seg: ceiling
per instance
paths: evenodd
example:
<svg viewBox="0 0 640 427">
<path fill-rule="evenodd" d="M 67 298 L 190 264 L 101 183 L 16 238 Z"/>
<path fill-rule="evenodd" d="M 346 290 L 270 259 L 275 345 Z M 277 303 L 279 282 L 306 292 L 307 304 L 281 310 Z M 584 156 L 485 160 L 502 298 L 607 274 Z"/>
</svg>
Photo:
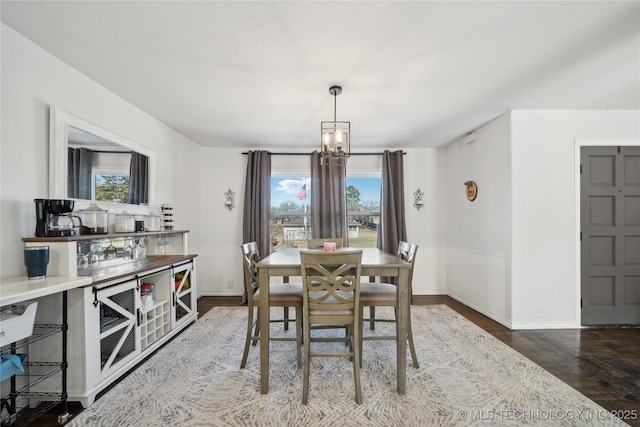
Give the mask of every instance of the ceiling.
<svg viewBox="0 0 640 427">
<path fill-rule="evenodd" d="M 1 1 L 1 21 L 106 88 L 203 146 L 267 148 L 314 149 L 319 145 L 320 121 L 333 119 L 334 98 L 328 92 L 330 85 L 339 84 L 344 90 L 337 100 L 337 119 L 351 121 L 353 148 L 404 148 L 444 146 L 507 111 L 517 109 L 640 109 L 640 2 L 590 1 L 483 2 L 433 1 L 318 2 L 172 1 Z"/>
</svg>

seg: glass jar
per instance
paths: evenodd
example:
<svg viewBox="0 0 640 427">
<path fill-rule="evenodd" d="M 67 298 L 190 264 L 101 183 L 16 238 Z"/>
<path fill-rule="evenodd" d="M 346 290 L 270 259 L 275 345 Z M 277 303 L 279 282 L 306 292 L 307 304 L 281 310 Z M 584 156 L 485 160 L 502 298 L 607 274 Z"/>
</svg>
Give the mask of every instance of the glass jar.
<svg viewBox="0 0 640 427">
<path fill-rule="evenodd" d="M 87 234 L 108 234 L 108 211 L 101 208 L 94 204 L 92 204 L 87 208 L 78 211 L 81 221 L 80 233 L 84 235 Z"/>
<path fill-rule="evenodd" d="M 124 213 L 116 215 L 115 220 L 115 232 L 123 233 L 126 232 L 135 232 L 135 217 L 127 212 L 122 212 Z"/>
<path fill-rule="evenodd" d="M 143 240 L 136 239 L 134 248 L 134 252 L 133 257 L 137 259 L 140 258 L 145 258 L 147 254 L 147 250 L 145 244 L 144 246 Z"/>
<path fill-rule="evenodd" d="M 145 217 L 145 231 L 160 231 L 160 219 L 161 221 L 160 215 L 155 214 L 151 214 Z"/>
</svg>

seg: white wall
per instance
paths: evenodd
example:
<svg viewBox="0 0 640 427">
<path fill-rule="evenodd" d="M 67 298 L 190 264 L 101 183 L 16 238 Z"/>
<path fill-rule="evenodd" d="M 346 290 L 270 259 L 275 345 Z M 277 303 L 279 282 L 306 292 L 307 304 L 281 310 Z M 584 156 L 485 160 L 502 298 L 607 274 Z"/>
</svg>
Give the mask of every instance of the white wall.
<svg viewBox="0 0 640 427">
<path fill-rule="evenodd" d="M 476 141 L 468 145 L 460 140 L 447 148 L 447 272 L 448 294 L 512 329 L 551 328 L 574 328 L 580 326 L 579 298 L 578 223 L 576 200 L 577 194 L 576 140 L 640 141 L 640 113 L 636 111 L 513 111 L 486 124 L 476 131 Z M 473 179 L 478 185 L 478 196 L 475 202 L 467 202 L 463 182 Z"/>
<path fill-rule="evenodd" d="M 575 161 L 576 139 L 601 141 L 634 140 L 640 145 L 640 111 L 516 111 L 511 114 L 513 134 L 512 139 L 513 237 L 513 300 L 513 329 L 532 328 L 567 328 L 580 326 L 579 300 L 579 266 L 576 261 L 578 242 L 578 221 L 576 213 L 576 183 L 578 179 Z M 544 316 L 538 311 L 543 306 Z"/>
<path fill-rule="evenodd" d="M 200 193 L 201 183 L 198 172 L 200 147 L 191 141 L 67 65 L 3 24 L 1 28 L 1 95 L 2 109 L 1 114 L 0 237 L 0 274 L 2 278 L 26 275 L 22 254 L 22 237 L 33 236 L 35 227 L 35 211 L 33 198 L 48 198 L 49 105 L 57 105 L 66 111 L 154 150 L 157 160 L 157 202 L 175 204 L 176 228 L 192 230 L 189 237 L 192 250 L 196 251 L 201 242 L 201 210 L 192 208 Z"/>
<path fill-rule="evenodd" d="M 244 150 L 240 148 L 202 148 L 200 154 L 200 179 L 203 184 L 200 191 L 200 198 L 194 203 L 200 209 L 202 226 L 201 243 L 198 249 L 198 259 L 199 295 L 241 295 L 244 287 L 240 250 L 242 242 L 242 218 L 246 164 L 246 157 L 241 154 Z M 224 193 L 230 189 L 235 193 L 235 208 L 230 211 L 223 205 L 226 199 Z"/>
<path fill-rule="evenodd" d="M 407 154 L 404 158 L 406 215 L 408 240 L 419 245 L 414 271 L 413 286 L 413 295 L 442 295 L 447 293 L 446 245 L 448 217 L 446 207 L 446 149 L 406 149 Z M 424 207 L 418 211 L 413 205 L 415 198 L 413 193 L 419 188 L 424 194 L 423 199 Z"/>
<path fill-rule="evenodd" d="M 510 286 L 509 272 L 511 243 L 511 222 L 510 119 L 508 113 L 486 124 L 475 132 L 475 141 L 465 145 L 464 140 L 457 141 L 446 149 L 446 166 L 447 180 L 446 184 L 447 242 L 447 290 L 448 294 L 501 323 L 506 324 L 510 322 Z M 474 202 L 467 199 L 465 181 L 476 181 L 478 189 L 477 197 Z"/>
<path fill-rule="evenodd" d="M 243 288 L 242 268 L 239 249 L 242 242 L 242 212 L 246 166 L 246 156 L 242 155 L 244 148 L 203 148 L 200 155 L 202 188 L 200 198 L 203 228 L 200 245 L 198 249 L 199 288 L 201 295 L 239 295 Z M 444 294 L 446 290 L 446 232 L 445 228 L 446 214 L 444 207 L 444 149 L 405 150 L 405 199 L 407 203 L 408 234 L 420 247 L 414 275 L 414 294 Z M 272 176 L 308 176 L 310 172 L 309 159 L 305 156 L 272 156 Z M 347 174 L 355 176 L 366 176 L 372 173 L 379 174 L 381 169 L 381 156 L 353 156 L 349 161 Z M 224 207 L 224 194 L 230 187 L 236 194 L 236 208 L 230 211 Z M 424 193 L 425 207 L 418 211 L 413 207 L 413 193 L 419 186 Z M 289 149 L 274 147 L 271 152 L 292 151 Z M 309 151 L 314 148 L 311 142 Z"/>
</svg>

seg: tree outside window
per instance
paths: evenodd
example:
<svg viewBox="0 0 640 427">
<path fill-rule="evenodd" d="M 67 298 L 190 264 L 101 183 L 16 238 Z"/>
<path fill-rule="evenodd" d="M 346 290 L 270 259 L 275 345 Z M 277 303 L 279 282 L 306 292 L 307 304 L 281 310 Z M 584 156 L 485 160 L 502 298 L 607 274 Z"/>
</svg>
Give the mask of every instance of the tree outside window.
<svg viewBox="0 0 640 427">
<path fill-rule="evenodd" d="M 125 174 L 114 172 L 116 173 L 105 173 L 95 172 L 93 181 L 94 191 L 94 200 L 99 201 L 121 203 L 128 203 L 129 183 L 129 177 L 128 172 Z"/>
</svg>

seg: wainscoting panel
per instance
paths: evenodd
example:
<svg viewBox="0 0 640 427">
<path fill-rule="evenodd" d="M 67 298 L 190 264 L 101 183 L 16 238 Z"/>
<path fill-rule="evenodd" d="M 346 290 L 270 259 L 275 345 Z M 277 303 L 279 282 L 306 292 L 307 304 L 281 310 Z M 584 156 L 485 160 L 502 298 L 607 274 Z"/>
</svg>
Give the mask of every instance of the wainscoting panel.
<svg viewBox="0 0 640 427">
<path fill-rule="evenodd" d="M 413 295 L 447 295 L 447 265 L 446 261 L 447 255 L 447 247 L 429 246 L 424 244 L 420 244 L 418 249 L 412 285 L 413 291 Z"/>
<path fill-rule="evenodd" d="M 451 247 L 448 249 L 447 264 L 448 292 L 450 296 L 509 328 L 511 322 L 509 318 L 507 303 L 508 294 L 506 286 L 506 264 L 504 255 L 499 255 Z"/>
</svg>

